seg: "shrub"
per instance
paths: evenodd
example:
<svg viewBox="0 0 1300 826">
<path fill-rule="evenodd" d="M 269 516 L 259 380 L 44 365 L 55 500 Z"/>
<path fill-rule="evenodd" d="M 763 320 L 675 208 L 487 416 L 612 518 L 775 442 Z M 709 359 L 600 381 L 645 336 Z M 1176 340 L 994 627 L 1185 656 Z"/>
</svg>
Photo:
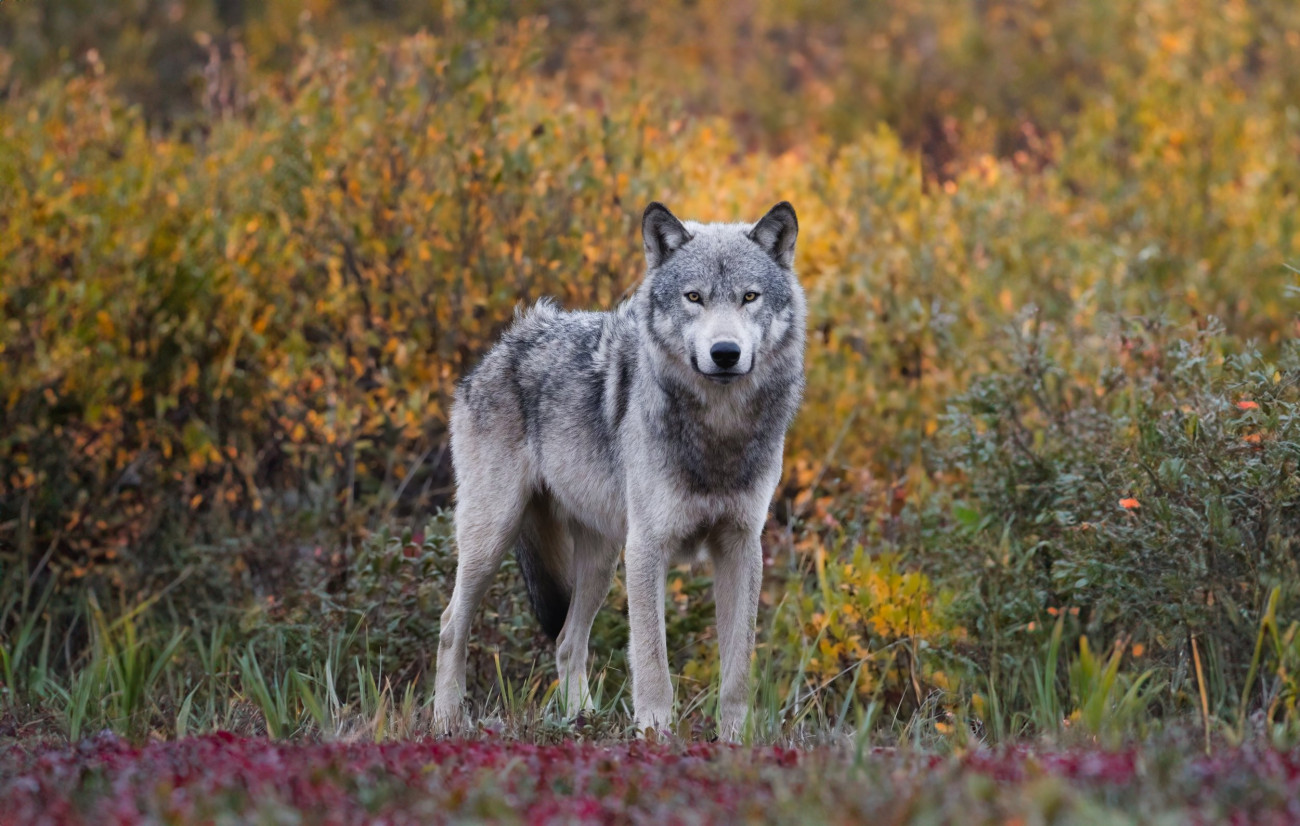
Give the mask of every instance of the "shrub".
<svg viewBox="0 0 1300 826">
<path fill-rule="evenodd" d="M 813 561 L 811 576 L 805 581 L 783 582 L 782 599 L 764 617 L 768 677 L 790 686 L 790 692 L 834 709 L 847 697 L 880 699 L 891 708 L 919 708 L 933 689 L 952 688 L 942 666 L 951 659 L 943 652 L 964 636 L 947 614 L 951 595 L 936 589 L 924 573 L 909 569 L 893 554 L 870 555 L 861 545 L 848 554 L 812 539 L 808 552 Z"/>
<path fill-rule="evenodd" d="M 1 252 L 8 265 L 0 296 L 5 361 L 0 369 L 0 528 L 29 568 L 52 547 L 50 566 L 65 582 L 90 574 L 130 592 L 144 573 L 166 570 L 176 547 L 238 534 L 277 545 L 305 532 L 356 538 L 393 516 L 421 516 L 445 500 L 449 486 L 444 417 L 454 381 L 494 339 L 516 303 L 550 293 L 571 306 L 609 306 L 634 282 L 641 268 L 635 235 L 639 209 L 651 196 L 670 200 L 681 214 L 722 219 L 756 215 L 778 196 L 796 201 L 804 228 L 799 264 L 810 298 L 809 393 L 789 445 L 791 459 L 833 458 L 892 484 L 926 474 L 922 450 L 948 397 L 1001 362 L 991 343 L 1014 307 L 1031 300 L 1077 335 L 1082 365 L 1090 369 L 1099 311 L 1147 312 L 1172 298 L 1275 341 L 1289 328 L 1276 264 L 1298 241 L 1290 219 L 1300 173 L 1274 111 L 1239 100 L 1226 73 L 1200 92 L 1237 107 L 1241 118 L 1188 122 L 1167 63 L 1143 62 L 1170 99 L 1142 93 L 1121 113 L 1103 96 L 1037 161 L 976 155 L 933 181 L 912 149 L 890 131 L 858 132 L 841 144 L 776 154 L 745 151 L 739 129 L 719 120 L 678 118 L 667 101 L 610 83 L 601 105 L 583 105 L 565 80 L 535 77 L 548 35 L 526 20 L 336 49 L 302 33 L 290 71 L 249 73 L 238 110 L 213 109 L 185 131 L 155 128 L 122 98 L 111 65 L 96 61 L 35 87 L 11 86 L 0 131 Z M 1180 145 L 1202 140 L 1213 152 L 1173 151 L 1160 120 L 1180 123 Z M 1232 148 L 1249 133 L 1272 140 L 1278 152 L 1244 154 Z M 1258 272 L 1250 302 L 1224 269 Z M 1260 24 L 1248 14 L 1221 33 L 1227 43 Z M 1126 152 L 1117 161 L 1112 120 L 1124 124 Z M 1200 200 L 1215 209 L 1191 213 L 1166 207 Z M 1180 173 L 1170 182 L 1159 163 L 1169 152 Z M 1260 78 L 1283 82 L 1266 60 Z"/>
<path fill-rule="evenodd" d="M 957 607 L 994 675 L 1018 668 L 1025 639 L 1043 638 L 1054 616 L 1070 611 L 1074 633 L 1107 642 L 1125 639 L 1172 675 L 1175 691 L 1198 693 L 1190 648 L 1198 640 L 1216 707 L 1237 703 L 1271 591 L 1278 587 L 1288 616 L 1300 609 L 1297 562 L 1300 545 L 1300 417 L 1300 349 L 1289 345 L 1275 361 L 1235 347 L 1213 328 L 1185 337 L 1160 324 L 1135 323 L 1113 336 L 1112 362 L 1088 380 L 1073 376 L 1052 355 L 1056 333 L 1029 320 L 1012 339 L 1017 370 L 982 378 L 952 405 L 945 420 L 946 466 L 962 477 L 961 494 L 929 529 L 955 534 L 955 543 L 932 538 L 940 552 L 932 562 L 962 572 Z"/>
<path fill-rule="evenodd" d="M 198 525 L 214 537 L 251 529 L 272 535 L 303 521 L 352 533 L 403 503 L 426 509 L 446 495 L 445 409 L 453 383 L 507 320 L 516 301 L 550 292 L 575 305 L 609 301 L 621 292 L 636 247 L 603 240 L 628 235 L 639 190 L 630 190 L 629 172 L 641 164 L 633 110 L 616 120 L 560 106 L 540 92 L 519 92 L 509 104 L 496 97 L 503 73 L 517 80 L 529 58 L 525 45 L 508 41 L 489 54 L 457 55 L 429 38 L 345 56 L 320 49 L 298 66 L 287 104 L 265 102 L 248 123 L 219 123 L 200 145 L 151 137 L 142 121 L 93 77 L 44 87 L 0 134 L 0 175 L 8 192 L 1 249 L 10 265 L 0 296 L 5 317 L 0 459 L 0 522 L 16 521 L 16 548 L 30 564 L 52 546 L 54 571 L 66 578 L 109 573 L 128 557 L 137 565 Z M 580 283 L 566 275 L 577 270 L 597 275 Z"/>
<path fill-rule="evenodd" d="M 445 418 L 454 382 L 496 338 L 517 303 L 552 294 L 572 308 L 612 305 L 639 277 L 638 211 L 653 196 L 691 218 L 743 220 L 788 197 L 800 212 L 799 268 L 810 306 L 807 399 L 791 434 L 768 588 L 800 611 L 771 617 L 770 663 L 794 683 L 830 677 L 864 650 L 931 638 L 998 676 L 1039 646 L 1043 611 L 1063 611 L 1103 647 L 1125 633 L 1171 668 L 1172 697 L 1185 701 L 1187 640 L 1202 639 L 1216 699 L 1233 694 L 1272 583 L 1282 590 L 1262 658 L 1291 662 L 1293 470 L 1289 341 L 1296 329 L 1282 264 L 1299 249 L 1300 152 L 1293 125 L 1300 5 L 1260 3 L 950 3 L 892 0 L 848 16 L 842 3 L 762 4 L 743 26 L 719 4 L 427 4 L 273 0 L 231 28 L 205 2 L 138 3 L 81 17 L 42 3 L 4 4 L 0 60 L 0 484 L 0 564 L 23 598 L 0 592 L 0 634 L 31 652 L 30 605 L 53 617 L 66 668 L 87 643 L 85 595 L 124 610 L 166 592 L 175 618 L 245 610 L 245 632 L 268 619 L 275 656 L 305 670 L 321 643 L 308 637 L 314 611 L 366 632 L 406 673 L 419 674 L 451 565 L 444 531 L 407 544 L 400 525 L 419 524 L 451 494 Z M 673 663 L 695 687 L 715 679 L 699 647 L 712 639 L 706 576 L 676 571 L 669 615 Z M 927 635 L 873 627 L 876 581 L 901 577 L 936 624 Z M 1182 346 L 1159 329 L 1112 335 L 1112 317 L 1167 313 L 1178 323 L 1222 317 L 1225 334 Z M 1000 331 L 1028 301 L 1059 335 L 1031 335 L 1009 355 Z M 207 61 L 198 99 L 153 105 L 150 90 L 183 96 L 197 77 L 153 61 L 164 53 Z M 513 590 L 502 592 L 503 651 L 534 639 Z M 625 629 L 618 588 L 595 630 L 602 649 L 621 653 Z M 899 670 L 884 666 L 862 685 L 901 697 Z M 805 643 L 820 636 L 815 675 L 802 675 Z M 1268 360 L 1279 364 L 1277 385 L 1248 377 Z M 913 692 L 946 668 L 909 668 Z M 1229 355 L 1257 339 L 1259 364 Z M 837 548 L 816 574 L 814 548 Z M 506 659 L 505 673 L 525 674 L 526 661 Z M 555 26 L 520 15 L 551 11 Z M 862 545 L 861 563 L 836 557 Z"/>
</svg>

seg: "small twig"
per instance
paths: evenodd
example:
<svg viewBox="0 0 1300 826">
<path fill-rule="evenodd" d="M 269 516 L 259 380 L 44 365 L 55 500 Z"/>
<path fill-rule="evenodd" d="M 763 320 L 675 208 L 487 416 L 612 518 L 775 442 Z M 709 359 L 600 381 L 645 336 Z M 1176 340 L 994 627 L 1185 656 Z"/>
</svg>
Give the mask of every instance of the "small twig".
<svg viewBox="0 0 1300 826">
<path fill-rule="evenodd" d="M 809 486 L 809 492 L 815 492 L 847 435 L 848 431 L 856 416 L 858 408 L 851 409 L 822 462 L 821 466 Z"/>
<path fill-rule="evenodd" d="M 28 599 L 38 576 L 48 563 L 52 557 L 62 536 L 62 528 L 55 530 L 55 534 L 46 552 L 33 569 L 27 580 L 23 591 L 22 604 L 25 607 L 28 603 Z"/>
<path fill-rule="evenodd" d="M 399 501 L 402 494 L 416 472 L 424 464 L 435 446 L 431 444 L 407 472 L 395 491 L 386 510 L 386 514 L 390 514 Z M 437 458 L 433 462 L 435 467 L 441 463 L 447 449 L 448 441 L 444 439 L 441 444 Z"/>
</svg>

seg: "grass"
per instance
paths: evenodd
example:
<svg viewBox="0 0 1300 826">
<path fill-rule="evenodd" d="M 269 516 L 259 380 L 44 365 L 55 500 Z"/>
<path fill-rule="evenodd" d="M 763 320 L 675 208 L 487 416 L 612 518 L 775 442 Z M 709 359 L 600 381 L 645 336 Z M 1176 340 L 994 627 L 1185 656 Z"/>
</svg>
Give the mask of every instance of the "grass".
<svg viewBox="0 0 1300 826">
<path fill-rule="evenodd" d="M 22 623 L 14 635 L 0 641 L 0 660 L 5 676 L 0 743 L 19 744 L 32 739 L 75 742 L 103 730 L 137 743 L 227 731 L 277 740 L 389 741 L 440 735 L 430 727 L 432 695 L 426 681 L 393 676 L 410 670 L 368 647 L 363 626 L 328 632 L 317 648 L 294 648 L 293 635 L 282 628 L 252 634 L 219 620 L 204 627 L 173 626 L 149 603 L 110 620 L 92 597 L 86 608 L 87 641 L 65 672 L 52 659 L 53 620 Z M 783 671 L 771 649 L 761 649 L 754 665 L 754 710 L 744 730 L 744 743 L 800 747 L 839 743 L 860 747 L 905 744 L 941 752 L 974 747 L 1000 747 L 1025 741 L 1121 747 L 1161 732 L 1204 726 L 1206 743 L 1239 744 L 1262 739 L 1288 747 L 1300 733 L 1278 694 L 1288 677 L 1285 658 L 1278 673 L 1261 673 L 1268 647 L 1282 656 L 1295 649 L 1294 630 L 1279 635 L 1274 605 L 1261 622 L 1252 670 L 1233 704 L 1211 708 L 1204 697 L 1195 697 L 1200 715 L 1168 714 L 1169 683 L 1152 668 L 1137 671 L 1122 640 L 1107 651 L 1094 651 L 1085 635 L 1066 647 L 1066 615 L 1062 611 L 1044 645 L 1018 674 L 999 680 L 974 671 L 966 681 L 983 689 L 931 690 L 919 701 L 889 694 L 883 681 L 870 694 L 858 691 L 867 663 L 862 660 L 840 677 L 847 685 L 809 684 L 802 667 L 818 655 L 823 639 L 819 634 L 804 645 L 795 674 Z M 543 743 L 557 737 L 634 739 L 626 675 L 611 665 L 598 666 L 592 675 L 594 709 L 571 720 L 561 716 L 549 656 L 543 651 L 523 677 L 502 668 L 499 653 L 486 691 L 473 696 L 477 730 Z M 673 733 L 684 740 L 712 738 L 718 686 L 677 679 L 679 723 Z M 1252 700 L 1255 688 L 1262 688 L 1263 706 Z"/>
<path fill-rule="evenodd" d="M 383 671 L 383 658 L 353 654 L 356 635 L 330 635 L 324 659 L 301 670 L 289 660 L 284 636 L 276 636 L 270 646 L 250 642 L 236 649 L 232 628 L 218 623 L 201 635 L 177 631 L 164 638 L 141 628 L 134 616 L 113 623 L 101 622 L 91 646 L 70 675 L 61 677 L 51 669 L 34 666 L 26 672 L 24 691 L 11 691 L 0 713 L 9 724 L 10 743 L 30 737 L 64 739 L 73 743 L 96 731 L 110 731 L 135 742 L 231 730 L 273 739 L 350 740 L 359 738 L 376 742 L 437 734 L 431 727 L 432 694 L 419 680 L 397 683 Z M 499 668 L 494 686 L 472 715 L 484 731 L 509 732 L 526 740 L 558 733 L 600 732 L 607 737 L 634 737 L 626 679 L 603 668 L 592 676 L 594 709 L 575 720 L 562 719 L 554 684 L 538 675 L 516 683 Z M 849 695 L 830 715 L 821 697 L 801 691 L 797 682 L 786 689 L 762 680 L 746 737 L 751 742 L 778 743 L 813 742 L 870 729 L 880 706 L 859 707 Z M 676 733 L 685 738 L 705 736 L 718 699 L 716 685 L 692 692 L 685 686 L 679 689 L 682 722 Z M 27 650 L 6 645 L 0 651 L 20 664 Z"/>
</svg>

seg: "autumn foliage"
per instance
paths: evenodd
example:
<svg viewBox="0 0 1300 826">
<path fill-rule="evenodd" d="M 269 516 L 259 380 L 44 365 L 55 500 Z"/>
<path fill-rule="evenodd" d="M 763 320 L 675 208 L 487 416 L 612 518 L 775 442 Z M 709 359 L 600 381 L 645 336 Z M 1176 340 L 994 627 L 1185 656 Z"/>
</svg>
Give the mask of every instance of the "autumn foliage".
<svg viewBox="0 0 1300 826">
<path fill-rule="evenodd" d="M 0 563 L 61 595 L 91 593 L 123 606 L 162 592 L 264 610 L 268 594 L 301 620 L 338 603 L 366 614 L 352 562 L 418 547 L 379 531 L 422 521 L 452 494 L 445 419 L 455 382 L 493 342 L 518 305 L 551 295 L 568 307 L 610 307 L 637 283 L 642 267 L 637 218 L 651 198 L 703 220 L 751 220 L 780 198 L 800 211 L 799 272 L 809 294 L 808 394 L 788 443 L 787 478 L 774 509 L 761 643 L 808 687 L 854 684 L 856 693 L 921 704 L 963 667 L 986 669 L 1048 609 L 1093 604 L 1094 637 L 1133 633 L 1119 614 L 1151 595 L 1138 587 L 1200 523 L 1189 502 L 1209 490 L 1219 544 L 1198 545 L 1237 608 L 1208 611 L 1205 591 L 1169 586 L 1205 623 L 1142 637 L 1151 650 L 1178 659 L 1194 631 L 1228 628 L 1249 643 L 1293 541 L 1293 472 L 1295 278 L 1285 265 L 1300 256 L 1299 5 L 1195 0 L 819 3 L 384 3 L 277 0 L 228 20 L 229 4 L 141 2 L 133 15 L 96 3 L 65 19 L 23 2 L 1 10 L 0 128 Z M 1208 335 L 1195 382 L 1165 383 L 1176 345 L 1143 333 L 1163 314 L 1188 341 Z M 1179 442 L 1169 420 L 1213 411 L 1215 440 Z M 680 609 L 687 661 L 709 637 L 699 614 Z M 1104 552 L 1122 556 L 1124 599 L 1100 586 Z M 1217 551 L 1239 535 L 1257 539 L 1263 563 Z M 320 604 L 283 593 L 306 582 L 329 593 Z M 1080 456 L 1105 469 L 1070 488 Z M 682 573 L 675 593 L 695 598 L 707 587 Z M 1250 654 L 1230 655 L 1241 678 Z"/>
<path fill-rule="evenodd" d="M 898 823 L 1022 821 L 1050 812 L 1059 817 L 1164 818 L 1186 822 L 1282 823 L 1294 817 L 1300 767 L 1295 754 L 1248 747 L 1207 758 L 1171 742 L 1155 752 L 1158 760 L 1138 751 L 1107 752 L 1015 749 L 944 757 L 875 749 L 850 762 L 831 749 L 738 748 L 720 744 L 600 744 L 573 742 L 538 745 L 495 739 L 410 743 L 288 744 L 218 734 L 174 743 L 152 743 L 140 748 L 107 734 L 75 747 L 46 745 L 31 752 L 0 753 L 0 798 L 17 822 L 130 824 L 157 822 L 257 821 L 300 818 L 327 824 L 365 822 L 408 824 L 484 820 L 503 823 L 732 823 L 739 819 L 776 823 L 853 822 L 883 815 Z M 1250 819 L 1241 816 L 1241 799 L 1252 800 Z"/>
</svg>

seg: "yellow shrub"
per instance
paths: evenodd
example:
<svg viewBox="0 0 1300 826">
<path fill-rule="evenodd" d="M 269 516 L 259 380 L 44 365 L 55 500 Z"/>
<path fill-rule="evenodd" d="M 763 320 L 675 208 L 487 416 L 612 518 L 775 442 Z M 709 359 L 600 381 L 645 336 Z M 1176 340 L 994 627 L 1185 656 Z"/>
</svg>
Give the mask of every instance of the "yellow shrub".
<svg viewBox="0 0 1300 826">
<path fill-rule="evenodd" d="M 893 699 L 920 703 L 930 688 L 949 688 L 936 651 L 961 639 L 964 633 L 943 617 L 948 598 L 935 590 L 926 574 L 906 569 L 894 554 L 871 555 L 859 545 L 849 556 L 811 540 L 815 579 L 802 588 L 786 591 L 774 609 L 772 627 L 764 632 L 770 657 L 780 662 L 782 676 L 801 674 L 808 691 L 842 693 L 852 684 L 861 696 L 886 695 Z"/>
</svg>

